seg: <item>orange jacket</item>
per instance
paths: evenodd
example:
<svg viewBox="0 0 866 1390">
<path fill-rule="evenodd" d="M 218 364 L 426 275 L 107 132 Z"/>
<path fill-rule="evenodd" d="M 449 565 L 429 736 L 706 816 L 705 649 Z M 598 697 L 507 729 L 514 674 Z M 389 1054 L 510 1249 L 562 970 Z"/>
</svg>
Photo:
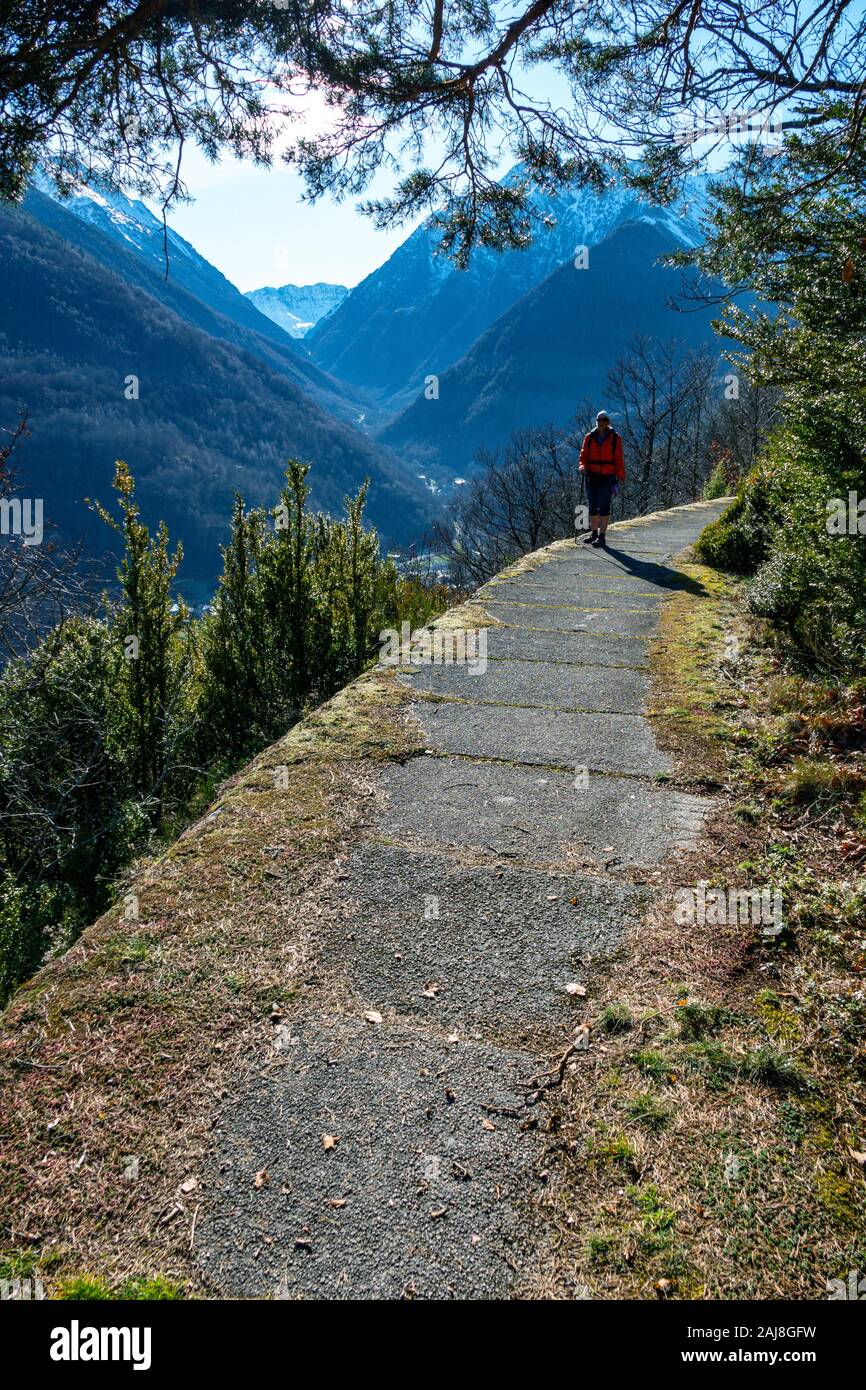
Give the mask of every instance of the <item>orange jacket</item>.
<svg viewBox="0 0 866 1390">
<path fill-rule="evenodd" d="M 610 429 L 600 444 L 593 430 L 585 436 L 581 449 L 579 463 L 580 471 L 605 476 L 613 474 L 620 482 L 624 481 L 625 474 L 622 441 L 618 433 Z"/>
</svg>

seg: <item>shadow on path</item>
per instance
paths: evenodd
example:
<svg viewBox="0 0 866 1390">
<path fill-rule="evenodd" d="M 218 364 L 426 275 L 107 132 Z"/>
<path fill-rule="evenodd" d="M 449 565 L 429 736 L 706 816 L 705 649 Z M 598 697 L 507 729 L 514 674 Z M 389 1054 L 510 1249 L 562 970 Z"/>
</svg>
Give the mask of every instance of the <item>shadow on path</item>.
<svg viewBox="0 0 866 1390">
<path fill-rule="evenodd" d="M 651 561 L 642 560 L 608 543 L 604 553 L 618 561 L 629 575 L 657 585 L 661 588 L 685 591 L 695 595 L 705 595 L 707 591 L 705 586 L 699 581 L 667 565 Z"/>
</svg>

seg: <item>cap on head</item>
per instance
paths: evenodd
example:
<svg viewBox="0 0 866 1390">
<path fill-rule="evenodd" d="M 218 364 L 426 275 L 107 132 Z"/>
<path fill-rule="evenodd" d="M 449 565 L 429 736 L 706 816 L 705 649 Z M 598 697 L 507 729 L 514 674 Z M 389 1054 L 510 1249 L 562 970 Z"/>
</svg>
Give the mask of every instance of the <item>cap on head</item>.
<svg viewBox="0 0 866 1390">
<path fill-rule="evenodd" d="M 610 417 L 606 411 L 602 410 L 597 413 L 596 418 L 597 423 L 604 421 L 610 424 Z"/>
</svg>

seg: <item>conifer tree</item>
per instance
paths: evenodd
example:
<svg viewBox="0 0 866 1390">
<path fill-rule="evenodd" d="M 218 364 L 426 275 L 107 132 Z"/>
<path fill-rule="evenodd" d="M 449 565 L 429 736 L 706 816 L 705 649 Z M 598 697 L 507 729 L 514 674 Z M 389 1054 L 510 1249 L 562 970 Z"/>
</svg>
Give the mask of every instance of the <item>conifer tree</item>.
<svg viewBox="0 0 866 1390">
<path fill-rule="evenodd" d="M 191 665 L 189 645 L 184 639 L 190 613 L 181 599 L 173 600 L 172 589 L 183 556 L 180 544 L 170 555 L 168 530 L 162 522 L 154 537 L 141 519 L 132 476 L 124 460 L 116 461 L 114 482 L 120 514 L 117 518 L 98 502 L 93 504 L 99 516 L 122 538 L 124 549 L 117 573 L 121 590 L 121 601 L 112 620 L 113 631 L 124 657 L 118 698 L 121 714 L 116 735 L 130 740 L 137 794 L 151 802 L 154 818 L 158 820 L 172 774 L 180 760 L 180 746 L 187 732 L 188 686 Z"/>
</svg>

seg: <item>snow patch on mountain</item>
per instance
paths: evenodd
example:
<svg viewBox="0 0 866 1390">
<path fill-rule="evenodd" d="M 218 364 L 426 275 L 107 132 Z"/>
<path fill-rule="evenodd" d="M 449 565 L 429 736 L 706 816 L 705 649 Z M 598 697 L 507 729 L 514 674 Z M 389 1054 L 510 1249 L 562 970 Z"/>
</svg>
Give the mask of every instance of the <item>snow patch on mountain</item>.
<svg viewBox="0 0 866 1390">
<path fill-rule="evenodd" d="M 275 322 L 293 337 L 300 338 L 344 300 L 349 292 L 348 288 L 342 285 L 322 282 L 301 286 L 288 284 L 278 287 L 266 287 L 246 292 L 246 297 L 263 313 Z"/>
<path fill-rule="evenodd" d="M 688 179 L 685 199 L 674 207 L 661 207 L 643 199 L 638 191 L 622 183 L 612 183 L 601 192 L 573 185 L 553 193 L 532 190 L 529 200 L 533 218 L 533 239 L 527 248 L 501 251 L 476 247 L 466 268 L 459 271 L 441 251 L 442 234 L 434 216 L 417 228 L 383 265 L 361 282 L 310 332 L 307 342 L 314 359 L 324 369 L 375 393 L 392 406 L 407 404 L 429 373 L 440 375 L 467 352 L 475 340 L 515 303 L 580 254 L 584 265 L 593 265 L 581 252 L 595 248 L 620 227 L 640 221 L 652 225 L 664 235 L 671 251 L 700 242 L 699 220 L 707 201 L 705 176 Z M 523 166 L 516 166 L 503 181 L 511 185 L 528 178 Z"/>
<path fill-rule="evenodd" d="M 35 172 L 31 181 L 38 190 L 81 219 L 120 239 L 147 259 L 164 265 L 167 247 L 169 262 L 175 257 L 182 257 L 214 273 L 214 269 L 192 246 L 152 213 L 142 201 L 130 199 L 121 193 L 82 183 L 77 184 L 69 196 L 62 196 L 52 179 L 41 169 Z"/>
<path fill-rule="evenodd" d="M 621 184 L 613 184 L 600 193 L 585 187 L 566 188 L 550 194 L 534 190 L 529 201 L 534 227 L 532 244 L 525 250 L 501 252 L 481 247 L 474 252 L 467 271 L 458 273 L 438 252 L 439 235 L 430 223 L 420 230 L 429 238 L 434 259 L 443 268 L 442 281 L 454 274 L 485 284 L 506 266 L 513 266 L 525 292 L 539 284 L 562 265 L 572 260 L 580 248 L 597 246 L 617 228 L 630 222 L 643 221 L 667 231 L 682 245 L 696 245 L 700 239 L 699 218 L 706 204 L 706 177 L 696 176 L 689 180 L 686 199 L 675 207 L 662 207 L 646 201 L 636 190 Z M 522 166 L 516 166 L 502 182 L 510 185 L 525 177 Z"/>
</svg>

